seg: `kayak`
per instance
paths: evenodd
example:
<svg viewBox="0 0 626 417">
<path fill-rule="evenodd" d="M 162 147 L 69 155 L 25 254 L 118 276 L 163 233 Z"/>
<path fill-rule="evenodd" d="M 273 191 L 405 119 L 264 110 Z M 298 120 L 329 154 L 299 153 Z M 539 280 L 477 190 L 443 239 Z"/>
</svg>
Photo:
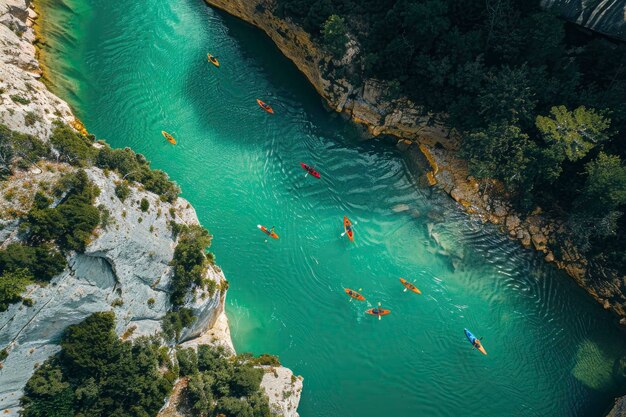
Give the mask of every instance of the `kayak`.
<svg viewBox="0 0 626 417">
<path fill-rule="evenodd" d="M 266 234 L 271 237 L 275 239 L 279 239 L 279 236 L 274 232 L 272 232 L 264 226 L 260 225 L 257 225 L 258 228 Z"/>
<path fill-rule="evenodd" d="M 409 290 L 418 294 L 421 294 L 421 291 L 414 285 L 403 278 L 400 278 L 400 282 L 404 285 L 405 289 L 406 290 L 404 291 Z"/>
<path fill-rule="evenodd" d="M 271 114 L 274 114 L 274 112 L 271 106 L 270 106 L 259 99 L 257 99 L 257 102 L 260 107 L 264 110 Z"/>
<path fill-rule="evenodd" d="M 468 329 L 464 329 L 465 334 L 469 341 L 472 345 L 473 346 L 482 353 L 482 354 L 487 355 L 487 353 L 482 344 Z M 476 346 L 476 343 L 478 343 L 478 346 Z"/>
<path fill-rule="evenodd" d="M 162 135 L 172 144 L 176 145 L 177 143 L 174 137 L 170 134 L 164 131 L 161 131 Z"/>
<path fill-rule="evenodd" d="M 365 297 L 362 296 L 362 295 L 352 289 L 346 288 L 344 290 L 346 294 L 355 299 L 359 301 L 365 301 Z"/>
<path fill-rule="evenodd" d="M 217 58 L 213 56 L 209 53 L 208 52 L 207 57 L 208 61 L 214 65 L 214 66 L 219 67 L 220 67 L 220 64 Z"/>
<path fill-rule="evenodd" d="M 305 170 L 311 175 L 314 177 L 319 179 L 321 177 L 319 173 L 313 168 L 302 162 L 300 164 L 304 170 Z"/>
<path fill-rule="evenodd" d="M 344 216 L 344 228 L 345 232 L 348 236 L 350 240 L 350 241 L 354 242 L 354 234 L 352 229 L 352 225 L 351 221 L 346 217 L 348 216 Z"/>
<path fill-rule="evenodd" d="M 384 309 L 377 307 L 378 308 L 373 308 L 366 311 L 367 314 L 378 316 L 379 318 L 382 316 L 390 314 L 391 312 L 390 310 Z"/>
</svg>

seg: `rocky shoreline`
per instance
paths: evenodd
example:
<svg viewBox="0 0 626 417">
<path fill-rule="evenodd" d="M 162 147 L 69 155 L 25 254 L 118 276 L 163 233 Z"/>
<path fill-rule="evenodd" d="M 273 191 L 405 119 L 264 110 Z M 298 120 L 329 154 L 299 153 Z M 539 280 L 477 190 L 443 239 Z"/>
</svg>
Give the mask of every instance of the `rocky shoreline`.
<svg viewBox="0 0 626 417">
<path fill-rule="evenodd" d="M 116 196 L 115 187 L 120 178 L 116 172 L 107 172 L 95 167 L 85 167 L 89 179 L 101 190 L 94 205 L 107 214 L 107 222 L 98 228 L 84 253 L 71 253 L 68 257 L 68 268 L 43 287 L 34 285 L 28 288 L 30 306 L 14 304 L 0 314 L 0 349 L 6 349 L 7 355 L 0 364 L 0 411 L 3 416 L 17 416 L 24 386 L 37 366 L 59 350 L 56 343 L 67 326 L 81 321 L 93 312 L 113 310 L 117 316 L 116 332 L 126 340 L 160 331 L 161 321 L 170 308 L 168 287 L 173 274 L 170 264 L 177 241 L 171 229 L 171 222 L 189 225 L 199 224 L 195 209 L 182 197 L 171 203 L 165 202 L 138 184 L 131 184 L 131 197 L 124 203 Z M 37 16 L 29 0 L 0 0 L 0 122 L 13 130 L 33 135 L 45 141 L 50 137 L 55 121 L 65 122 L 81 132 L 84 128 L 74 116 L 68 104 L 50 92 L 41 80 L 43 72 L 36 57 L 34 24 Z M 38 189 L 56 181 L 61 174 L 76 170 L 74 166 L 42 159 L 27 171 L 19 171 L 5 181 L 0 192 L 0 245 L 4 246 L 17 240 L 18 217 L 27 212 Z M 235 354 L 225 313 L 226 279 L 218 266 L 208 268 L 206 278 L 214 281 L 217 290 L 210 294 L 201 290 L 188 298 L 185 307 L 192 310 L 197 319 L 180 337 L 186 346 L 194 347 L 201 343 L 226 346 L 231 354 Z M 270 401 L 270 406 L 279 416 L 296 417 L 302 388 L 302 377 L 296 377 L 286 367 L 267 369 L 262 384 Z M 136 202 L 142 200 L 149 201 L 149 209 L 143 211 Z M 179 392 L 184 381 L 179 380 L 173 395 Z M 10 192 L 17 197 L 4 198 Z"/>
<path fill-rule="evenodd" d="M 475 179 L 469 176 L 467 163 L 457 154 L 459 139 L 456 134 L 441 123 L 437 115 L 429 114 L 405 97 L 397 97 L 384 82 L 368 79 L 354 85 L 348 80 L 349 76 L 336 77 L 337 69 L 342 68 L 341 74 L 355 73 L 350 64 L 354 55 L 360 52 L 354 40 L 349 42 L 347 52 L 341 60 L 337 60 L 321 47 L 300 27 L 292 22 L 278 18 L 271 13 L 274 4 L 273 0 L 204 0 L 209 4 L 260 29 L 268 35 L 280 50 L 302 72 L 331 109 L 340 113 L 362 127 L 366 136 L 392 142 L 421 170 L 424 184 L 439 188 L 451 196 L 465 212 L 482 222 L 496 224 L 513 239 L 518 240 L 524 248 L 540 252 L 547 261 L 566 271 L 574 280 L 605 308 L 618 315 L 621 324 L 626 324 L 626 277 L 621 277 L 611 271 L 598 270 L 601 266 L 589 264 L 573 245 L 560 237 L 566 230 L 563 222 L 545 213 L 538 206 L 529 216 L 522 216 L 513 209 L 502 186 L 495 181 Z"/>
</svg>

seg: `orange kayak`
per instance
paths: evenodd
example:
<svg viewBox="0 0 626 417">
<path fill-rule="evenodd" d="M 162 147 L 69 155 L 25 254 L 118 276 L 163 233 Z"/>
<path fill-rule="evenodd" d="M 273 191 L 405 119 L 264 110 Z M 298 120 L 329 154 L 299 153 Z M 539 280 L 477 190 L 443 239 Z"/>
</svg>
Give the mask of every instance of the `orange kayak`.
<svg viewBox="0 0 626 417">
<path fill-rule="evenodd" d="M 261 225 L 257 225 L 258 228 L 266 234 L 271 237 L 275 239 L 279 239 L 279 237 L 276 233 L 271 231 L 264 226 Z"/>
<path fill-rule="evenodd" d="M 352 243 L 354 240 L 354 234 L 352 229 L 352 225 L 351 221 L 346 217 L 348 216 L 344 216 L 343 222 L 344 224 L 344 228 L 345 232 L 349 238 Z"/>
<path fill-rule="evenodd" d="M 161 131 L 162 135 L 172 144 L 176 145 L 177 143 L 174 137 L 170 134 L 164 131 Z"/>
<path fill-rule="evenodd" d="M 346 294 L 347 294 L 354 299 L 358 300 L 359 301 L 365 301 L 365 297 L 364 297 L 359 293 L 351 289 L 347 288 L 344 289 L 344 290 Z"/>
<path fill-rule="evenodd" d="M 405 289 L 406 290 L 404 291 L 409 290 L 418 294 L 421 294 L 421 291 L 414 285 L 406 280 L 402 278 L 400 278 L 400 282 L 404 285 Z"/>
<path fill-rule="evenodd" d="M 264 110 L 271 114 L 274 114 L 274 111 L 271 106 L 267 104 L 259 99 L 257 99 L 257 102 L 260 107 Z"/>
<path fill-rule="evenodd" d="M 214 66 L 219 67 L 220 67 L 220 64 L 216 57 L 215 57 L 208 53 L 207 56 L 208 61 L 214 65 Z"/>
<path fill-rule="evenodd" d="M 373 308 L 366 311 L 367 314 L 378 316 L 379 318 L 382 316 L 390 314 L 391 312 L 390 310 L 384 309 L 377 307 L 378 308 Z"/>
</svg>

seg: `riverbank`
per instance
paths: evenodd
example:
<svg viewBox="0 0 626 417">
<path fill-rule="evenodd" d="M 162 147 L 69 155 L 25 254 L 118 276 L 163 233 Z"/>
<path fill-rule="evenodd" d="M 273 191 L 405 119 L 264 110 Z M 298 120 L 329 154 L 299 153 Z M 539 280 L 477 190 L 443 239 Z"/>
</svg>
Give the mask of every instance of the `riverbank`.
<svg viewBox="0 0 626 417">
<path fill-rule="evenodd" d="M 106 219 L 95 231 L 84 251 L 68 253 L 68 267 L 46 286 L 33 285 L 28 288 L 28 302 L 11 304 L 0 316 L 0 344 L 3 354 L 0 364 L 0 411 L 7 416 L 17 416 L 24 386 L 36 368 L 59 349 L 57 343 L 67 326 L 78 323 L 93 312 L 113 310 L 118 318 L 115 331 L 125 340 L 160 332 L 162 319 L 171 308 L 169 288 L 174 272 L 170 264 L 178 241 L 172 231 L 173 225 L 200 225 L 195 210 L 185 199 L 179 197 L 168 203 L 139 183 L 130 182 L 128 192 L 133 198 L 124 203 L 117 193 L 117 185 L 123 180 L 118 173 L 91 166 L 84 166 L 87 175 L 99 192 L 94 204 Z M 40 79 L 45 72 L 36 58 L 34 23 L 38 17 L 29 1 L 1 0 L 0 5 L 0 43 L 4 46 L 0 52 L 1 100 L 0 123 L 16 131 L 28 134 L 47 142 L 56 123 L 65 123 L 84 133 L 84 127 L 74 116 L 67 103 L 50 92 Z M 76 171 L 76 166 L 41 159 L 30 171 L 19 171 L 3 181 L 1 193 L 0 243 L 2 247 L 19 241 L 18 232 L 20 220 L 31 206 L 36 192 L 49 189 L 63 174 Z M 227 284 L 220 267 L 209 266 L 204 280 L 214 283 L 215 291 L 196 290 L 193 297 L 189 296 L 183 306 L 193 312 L 196 319 L 180 336 L 190 346 L 205 343 L 227 345 L 235 355 L 224 310 Z M 271 406 L 281 416 L 296 417 L 303 379 L 296 377 L 286 368 L 278 367 L 280 375 L 289 375 L 290 388 L 281 392 L 280 399 L 276 395 L 276 381 L 263 381 Z M 149 203 L 142 208 L 132 203 L 140 201 Z M 95 142 L 93 147 L 104 148 L 104 144 Z"/>
<path fill-rule="evenodd" d="M 545 260 L 564 270 L 601 305 L 619 316 L 621 324 L 626 324 L 626 285 L 623 278 L 597 264 L 591 265 L 568 240 L 563 239 L 565 224 L 560 220 L 552 217 L 538 207 L 529 215 L 524 216 L 513 209 L 502 186 L 495 181 L 475 179 L 469 176 L 467 164 L 457 153 L 459 137 L 439 122 L 436 114 L 426 114 L 420 107 L 403 97 L 397 97 L 385 83 L 369 79 L 353 85 L 345 74 L 350 74 L 352 57 L 359 53 L 357 44 L 349 43 L 347 52 L 341 60 L 335 60 L 298 25 L 278 18 L 271 13 L 274 2 L 265 0 L 206 0 L 207 3 L 255 26 L 267 34 L 286 57 L 291 60 L 304 75 L 330 108 L 362 126 L 366 136 L 392 141 L 424 174 L 424 183 L 435 186 L 449 194 L 467 214 L 481 221 L 496 224 L 512 239 L 518 240 L 524 248 L 540 252 Z"/>
</svg>

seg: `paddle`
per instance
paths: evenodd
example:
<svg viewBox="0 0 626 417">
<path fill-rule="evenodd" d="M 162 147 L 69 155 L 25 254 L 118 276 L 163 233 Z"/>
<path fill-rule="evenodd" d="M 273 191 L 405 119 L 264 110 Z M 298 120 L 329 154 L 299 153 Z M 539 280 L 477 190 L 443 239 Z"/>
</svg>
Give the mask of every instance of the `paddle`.
<svg viewBox="0 0 626 417">
<path fill-rule="evenodd" d="M 309 175 L 310 171 L 309 173 L 308 169 L 305 175 L 305 178 Z M 314 170 L 314 167 L 310 168 L 313 170 Z"/>
<path fill-rule="evenodd" d="M 472 350 L 477 349 L 475 345 L 474 344 L 471 350 L 474 351 Z M 482 337 L 478 339 L 480 341 L 484 338 Z"/>
<path fill-rule="evenodd" d="M 382 317 L 380 313 L 381 306 L 381 302 L 378 302 L 378 320 L 381 320 L 381 316 Z"/>
<path fill-rule="evenodd" d="M 346 236 L 344 235 L 348 232 L 344 231 L 340 236 L 341 237 Z M 359 223 L 355 221 L 356 222 L 352 223 L 351 227 L 356 225 Z"/>
<path fill-rule="evenodd" d="M 409 289 L 406 287 L 404 287 L 406 288 L 402 291 L 405 292 Z M 415 278 L 414 281 L 412 283 L 413 285 L 416 281 L 416 280 Z"/>
</svg>

